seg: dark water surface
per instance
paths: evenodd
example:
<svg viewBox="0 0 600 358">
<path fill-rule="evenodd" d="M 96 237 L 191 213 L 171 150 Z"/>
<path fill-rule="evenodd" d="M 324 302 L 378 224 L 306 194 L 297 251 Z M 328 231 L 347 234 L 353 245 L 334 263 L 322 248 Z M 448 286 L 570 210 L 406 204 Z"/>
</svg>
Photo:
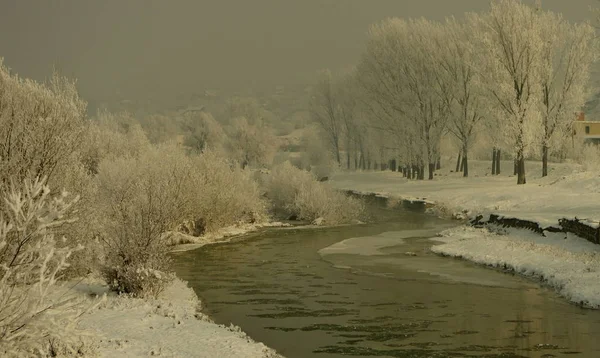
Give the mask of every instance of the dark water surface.
<svg viewBox="0 0 600 358">
<path fill-rule="evenodd" d="M 377 222 L 365 225 L 318 229 L 274 229 L 233 243 L 208 246 L 197 250 L 174 254 L 177 275 L 190 283 L 205 304 L 205 311 L 218 323 L 238 325 L 254 339 L 263 342 L 288 357 L 457 357 L 600 357 L 600 312 L 581 309 L 568 303 L 553 292 L 530 281 L 458 260 L 438 257 L 427 251 L 433 242 L 428 239 L 444 228 L 455 224 L 420 213 L 403 210 L 373 209 Z"/>
</svg>

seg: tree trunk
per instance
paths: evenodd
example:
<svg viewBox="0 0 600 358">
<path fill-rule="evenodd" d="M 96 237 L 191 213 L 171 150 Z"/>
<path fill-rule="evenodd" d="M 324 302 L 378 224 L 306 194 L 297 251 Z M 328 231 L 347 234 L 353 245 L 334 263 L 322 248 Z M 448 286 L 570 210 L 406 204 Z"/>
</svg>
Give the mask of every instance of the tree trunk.
<svg viewBox="0 0 600 358">
<path fill-rule="evenodd" d="M 436 164 L 436 170 L 440 170 L 441 168 L 441 154 L 440 154 L 437 159 Z"/>
<path fill-rule="evenodd" d="M 374 160 L 373 166 L 373 170 L 378 170 L 378 163 L 375 161 Z"/>
<path fill-rule="evenodd" d="M 371 160 L 369 157 L 367 160 L 367 169 L 370 170 L 371 170 L 371 163 L 372 165 Z"/>
<path fill-rule="evenodd" d="M 347 165 L 347 170 L 350 170 L 351 168 L 351 161 L 350 152 L 351 151 L 347 150 L 346 155 L 347 159 L 346 157 Z"/>
<path fill-rule="evenodd" d="M 514 159 L 514 174 L 512 175 L 517 175 L 518 173 L 518 160 L 516 159 Z"/>
<path fill-rule="evenodd" d="M 492 157 L 492 175 L 496 175 L 496 163 L 497 157 L 496 152 L 497 154 L 496 148 L 493 148 Z"/>
<path fill-rule="evenodd" d="M 460 165 L 461 161 L 461 157 L 462 157 L 460 152 L 459 152 L 457 160 L 456 168 L 455 172 L 459 172 Z"/>
<path fill-rule="evenodd" d="M 496 175 L 500 175 L 501 171 L 500 167 L 501 161 L 501 151 L 502 150 L 498 149 L 496 151 Z"/>
<path fill-rule="evenodd" d="M 358 162 L 358 155 L 355 151 L 354 160 L 354 168 L 356 171 L 359 167 Z"/>
<path fill-rule="evenodd" d="M 417 179 L 418 175 L 418 172 L 417 165 L 412 165 L 412 179 Z"/>
<path fill-rule="evenodd" d="M 548 153 L 549 149 L 547 145 L 544 144 L 542 149 L 542 177 L 544 177 L 548 175 Z"/>
<path fill-rule="evenodd" d="M 423 163 L 422 162 L 419 166 L 419 180 L 424 180 L 425 168 L 425 164 Z"/>
<path fill-rule="evenodd" d="M 519 156 L 518 163 L 518 179 L 517 184 L 526 184 L 525 165 L 525 161 L 523 153 L 519 153 L 518 158 Z"/>
<path fill-rule="evenodd" d="M 468 177 L 468 153 L 466 148 L 464 149 L 463 150 L 463 177 Z"/>
<path fill-rule="evenodd" d="M 434 176 L 434 172 L 436 167 L 436 163 L 429 163 L 429 175 L 428 179 L 431 180 L 433 180 Z"/>
<path fill-rule="evenodd" d="M 463 154 L 460 166 L 460 171 L 462 172 L 464 171 L 465 159 Z"/>
<path fill-rule="evenodd" d="M 396 165 L 396 161 L 397 160 L 393 159 L 391 160 L 390 161 L 390 167 L 391 171 L 395 172 L 397 168 Z"/>
</svg>

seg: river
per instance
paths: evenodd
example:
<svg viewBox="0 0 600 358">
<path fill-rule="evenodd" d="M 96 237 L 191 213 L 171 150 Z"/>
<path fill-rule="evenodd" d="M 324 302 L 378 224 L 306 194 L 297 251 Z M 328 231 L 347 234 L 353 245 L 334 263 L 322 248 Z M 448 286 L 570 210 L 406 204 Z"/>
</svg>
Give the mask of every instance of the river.
<svg viewBox="0 0 600 358">
<path fill-rule="evenodd" d="M 302 228 L 272 229 L 230 243 L 207 246 L 197 250 L 174 254 L 176 274 L 190 284 L 204 303 L 204 311 L 218 323 L 238 325 L 255 340 L 263 342 L 287 357 L 453 357 L 600 357 L 600 312 L 580 308 L 568 303 L 552 291 L 526 279 L 475 265 L 461 260 L 439 257 L 429 252 L 435 233 L 457 224 L 418 212 L 406 210 L 390 210 L 372 207 L 373 219 L 369 224 L 329 228 Z"/>
</svg>

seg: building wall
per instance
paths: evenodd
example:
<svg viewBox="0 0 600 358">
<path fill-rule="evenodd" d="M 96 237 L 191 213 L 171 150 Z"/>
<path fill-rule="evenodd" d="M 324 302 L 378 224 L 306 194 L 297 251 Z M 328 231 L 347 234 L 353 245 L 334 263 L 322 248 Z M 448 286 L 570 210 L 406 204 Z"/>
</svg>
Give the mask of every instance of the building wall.
<svg viewBox="0 0 600 358">
<path fill-rule="evenodd" d="M 594 137 L 600 138 L 600 121 L 574 121 L 574 127 L 575 135 L 583 135 L 586 139 L 591 138 L 596 138 Z"/>
</svg>

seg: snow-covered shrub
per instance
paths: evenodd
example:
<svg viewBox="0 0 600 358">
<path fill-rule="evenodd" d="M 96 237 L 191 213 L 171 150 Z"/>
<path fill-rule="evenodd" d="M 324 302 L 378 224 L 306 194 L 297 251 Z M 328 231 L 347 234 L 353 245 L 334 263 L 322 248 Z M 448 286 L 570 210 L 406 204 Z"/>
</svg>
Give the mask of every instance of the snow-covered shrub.
<svg viewBox="0 0 600 358">
<path fill-rule="evenodd" d="M 266 210 L 256 183 L 252 179 L 249 172 L 227 162 L 224 158 L 210 151 L 189 157 L 183 148 L 173 143 L 166 143 L 151 147 L 136 157 L 129 156 L 102 161 L 99 166 L 97 191 L 95 196 L 98 207 L 99 235 L 104 251 L 103 275 L 116 291 L 141 296 L 156 296 L 172 277 L 169 273 L 170 265 L 167 255 L 170 243 L 168 233 L 181 230 L 194 236 L 242 222 L 255 222 L 266 216 Z"/>
<path fill-rule="evenodd" d="M 332 175 L 337 168 L 337 164 L 334 159 L 331 153 L 320 136 L 318 130 L 314 128 L 307 128 L 302 137 L 302 145 L 304 148 L 300 158 L 301 168 L 311 172 L 318 178 L 328 177 Z"/>
<path fill-rule="evenodd" d="M 85 144 L 82 149 L 82 161 L 89 172 L 93 174 L 97 173 L 99 164 L 102 160 L 127 156 L 136 157 L 147 150 L 151 145 L 144 131 L 137 121 L 127 113 L 114 114 L 106 111 L 99 111 L 94 119 L 88 123 L 85 134 Z"/>
<path fill-rule="evenodd" d="M 86 104 L 78 95 L 75 82 L 54 74 L 48 83 L 40 83 L 30 80 L 24 80 L 13 74 L 2 63 L 0 58 L 0 186 L 0 191 L 8 185 L 11 179 L 20 183 L 26 178 L 47 177 L 48 183 L 53 188 L 60 188 L 60 178 L 57 179 L 57 173 L 74 164 L 72 156 L 82 145 Z"/>
<path fill-rule="evenodd" d="M 277 139 L 273 136 L 269 127 L 261 124 L 253 124 L 245 117 L 240 117 L 232 120 L 231 124 L 227 129 L 229 138 L 227 146 L 229 150 L 229 155 L 233 158 L 244 168 L 247 166 L 256 167 L 268 166 L 272 163 L 277 147 Z"/>
<path fill-rule="evenodd" d="M 252 177 L 252 173 L 248 170 L 244 170 L 230 163 L 218 153 L 206 151 L 202 154 L 192 158 L 195 172 L 190 187 L 190 193 L 194 196 L 191 218 L 203 226 L 201 230 L 196 230 L 199 235 L 203 231 L 210 232 L 225 227 L 244 222 L 256 222 L 266 219 L 266 210 L 265 203 L 261 198 L 258 186 Z"/>
<path fill-rule="evenodd" d="M 49 189 L 42 180 L 33 181 L 26 179 L 22 189 L 12 186 L 5 192 L 1 205 L 3 209 L 0 219 L 0 356 L 4 357 L 76 355 L 80 355 L 90 348 L 83 339 L 84 335 L 75 328 L 81 312 L 82 303 L 60 291 L 57 282 L 68 265 L 67 261 L 72 252 L 69 247 L 57 248 L 54 236 L 56 229 L 70 221 L 68 217 L 77 198 L 71 200 L 66 193 L 52 197 Z"/>
<path fill-rule="evenodd" d="M 138 157 L 125 157 L 102 161 L 99 166 L 97 199 L 101 224 L 100 238 L 104 249 L 104 264 L 103 275 L 112 288 L 122 293 L 129 293 L 135 296 L 156 296 L 172 277 L 169 273 L 170 262 L 167 256 L 168 250 L 167 243 L 163 236 L 165 232 L 173 230 L 190 216 L 191 202 L 196 199 L 187 193 L 187 184 L 192 176 L 193 168 L 190 161 L 183 151 L 172 145 L 166 144 L 150 148 Z"/>
<path fill-rule="evenodd" d="M 267 194 L 272 206 L 272 210 L 277 214 L 304 220 L 312 221 L 321 218 L 324 223 L 332 225 L 352 222 L 360 218 L 363 212 L 363 205 L 359 200 L 349 197 L 325 184 L 320 182 L 310 173 L 292 166 L 288 161 L 272 169 L 265 184 Z"/>
<path fill-rule="evenodd" d="M 580 146 L 580 151 L 576 157 L 577 162 L 582 165 L 585 170 L 591 171 L 595 171 L 600 170 L 600 147 L 596 145 L 590 144 L 585 144 Z"/>
</svg>

